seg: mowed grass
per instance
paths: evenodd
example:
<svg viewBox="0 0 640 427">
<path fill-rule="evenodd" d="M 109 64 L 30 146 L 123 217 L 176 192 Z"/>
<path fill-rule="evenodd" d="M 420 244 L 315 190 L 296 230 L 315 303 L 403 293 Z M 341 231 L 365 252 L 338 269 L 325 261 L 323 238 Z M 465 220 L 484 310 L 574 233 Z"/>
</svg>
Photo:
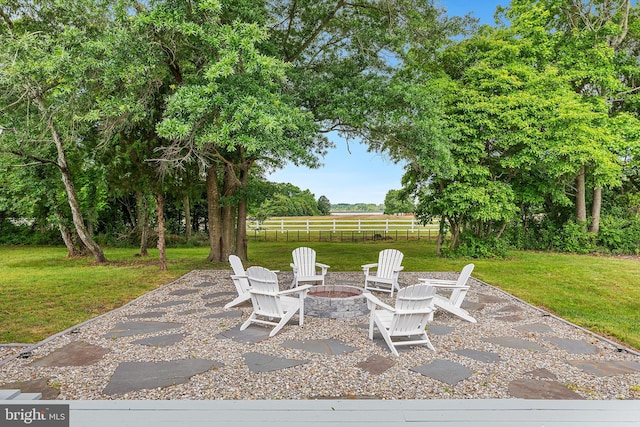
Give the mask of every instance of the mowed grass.
<svg viewBox="0 0 640 427">
<path fill-rule="evenodd" d="M 436 256 L 434 242 L 422 241 L 392 241 L 357 243 L 297 242 L 250 242 L 248 265 L 259 265 L 282 271 L 290 271 L 291 251 L 298 246 L 311 246 L 318 252 L 318 261 L 331 265 L 330 271 L 359 271 L 361 264 L 376 262 L 379 250 L 395 247 L 403 252 L 405 271 L 458 271 L 470 261 L 476 265 L 473 276 L 579 325 L 640 350 L 640 262 L 636 259 L 527 252 L 512 252 L 507 260 L 477 260 L 440 258 Z M 146 260 L 135 256 L 136 249 L 105 249 L 109 264 L 96 266 L 90 258 L 66 259 L 64 248 L 38 247 L 0 247 L 0 343 L 19 342 L 34 342 L 120 306 L 151 290 L 168 283 L 193 269 L 229 269 L 227 263 L 213 264 L 206 262 L 208 248 L 168 248 L 169 272 L 159 272 L 155 250 Z"/>
</svg>

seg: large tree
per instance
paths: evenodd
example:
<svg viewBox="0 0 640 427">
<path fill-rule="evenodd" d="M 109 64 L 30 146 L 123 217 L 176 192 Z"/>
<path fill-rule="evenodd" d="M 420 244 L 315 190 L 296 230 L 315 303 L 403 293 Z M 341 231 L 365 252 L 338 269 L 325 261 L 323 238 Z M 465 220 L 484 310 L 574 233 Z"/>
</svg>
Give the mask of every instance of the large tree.
<svg viewBox="0 0 640 427">
<path fill-rule="evenodd" d="M 81 202 L 74 179 L 74 171 L 89 167 L 90 156 L 82 154 L 75 156 L 75 164 L 70 161 L 69 151 L 90 151 L 95 141 L 95 133 L 90 124 L 78 119 L 77 112 L 86 110 L 92 102 L 91 93 L 85 86 L 86 72 L 90 66 L 91 56 L 86 55 L 89 45 L 105 30 L 107 10 L 92 1 L 74 0 L 61 4 L 54 2 L 7 1 L 0 4 L 0 34 L 2 41 L 0 52 L 0 124 L 5 128 L 0 140 L 2 151 L 12 154 L 18 163 L 26 161 L 45 164 L 58 169 L 63 184 L 76 232 L 85 247 L 93 254 L 95 261 L 102 262 L 106 259 L 100 246 L 94 241 L 81 207 Z"/>
<path fill-rule="evenodd" d="M 609 119 L 602 122 L 601 129 L 608 127 L 626 137 L 613 144 L 605 137 L 594 135 L 594 143 L 615 156 L 624 156 L 629 149 L 631 142 L 629 130 L 636 125 L 620 114 L 626 109 L 625 105 L 640 87 L 635 81 L 640 70 L 637 58 L 628 48 L 637 43 L 637 6 L 633 6 L 631 0 L 594 0 L 550 1 L 514 0 L 504 14 L 512 23 L 513 31 L 534 41 L 539 46 L 536 55 L 540 62 L 554 62 L 569 81 L 574 91 L 586 101 L 598 106 L 608 114 Z M 587 188 L 591 188 L 592 195 L 591 200 L 590 231 L 598 233 L 603 188 L 612 184 L 612 175 L 620 172 L 616 168 L 608 170 L 603 157 L 593 152 L 578 151 L 572 153 L 574 162 L 578 164 L 574 173 L 575 199 L 575 220 L 586 229 L 589 217 L 587 213 Z"/>
</svg>

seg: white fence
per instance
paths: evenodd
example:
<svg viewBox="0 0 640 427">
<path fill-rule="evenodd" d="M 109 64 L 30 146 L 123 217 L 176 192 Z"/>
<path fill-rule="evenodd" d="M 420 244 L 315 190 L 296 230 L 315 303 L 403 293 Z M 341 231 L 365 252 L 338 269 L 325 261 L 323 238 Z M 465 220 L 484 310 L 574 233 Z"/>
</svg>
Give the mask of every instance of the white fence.
<svg viewBox="0 0 640 427">
<path fill-rule="evenodd" d="M 299 241 L 313 240 L 342 241 L 358 241 L 367 240 L 436 238 L 438 231 L 438 224 L 432 224 L 422 225 L 412 217 L 350 218 L 340 217 L 317 217 L 305 218 L 288 217 L 286 218 L 275 218 L 262 221 L 247 221 L 248 235 L 253 236 L 255 240 L 276 240 Z"/>
</svg>

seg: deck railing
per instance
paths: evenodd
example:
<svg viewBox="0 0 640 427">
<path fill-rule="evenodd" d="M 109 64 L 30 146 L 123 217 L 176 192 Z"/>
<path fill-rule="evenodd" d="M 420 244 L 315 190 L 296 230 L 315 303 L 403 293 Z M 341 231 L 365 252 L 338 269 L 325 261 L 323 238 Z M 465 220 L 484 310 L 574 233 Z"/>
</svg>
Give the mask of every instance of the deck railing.
<svg viewBox="0 0 640 427">
<path fill-rule="evenodd" d="M 255 240 L 272 241 L 352 241 L 402 239 L 410 240 L 429 239 L 436 239 L 438 232 L 438 227 L 436 223 L 422 225 L 413 217 L 354 218 L 334 217 L 315 217 L 307 218 L 288 217 L 284 218 L 273 218 L 262 221 L 251 220 L 247 222 L 247 234 Z"/>
</svg>

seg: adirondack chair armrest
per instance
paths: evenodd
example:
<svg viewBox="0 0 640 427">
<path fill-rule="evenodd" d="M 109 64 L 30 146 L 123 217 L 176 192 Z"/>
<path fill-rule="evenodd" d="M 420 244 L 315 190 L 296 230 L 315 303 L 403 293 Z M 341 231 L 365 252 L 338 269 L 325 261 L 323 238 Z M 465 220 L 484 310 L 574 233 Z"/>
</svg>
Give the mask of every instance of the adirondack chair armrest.
<svg viewBox="0 0 640 427">
<path fill-rule="evenodd" d="M 398 272 L 398 273 L 404 269 L 404 266 L 399 266 L 399 268 L 394 272 Z"/>
<path fill-rule="evenodd" d="M 420 278 L 419 281 L 423 283 L 426 283 L 434 287 L 439 288 L 458 288 L 469 287 L 466 285 L 458 286 L 456 280 L 438 279 Z"/>
<path fill-rule="evenodd" d="M 298 268 L 294 263 L 290 263 L 290 267 L 292 268 L 294 272 L 296 272 Z"/>
<path fill-rule="evenodd" d="M 318 267 L 322 268 L 323 270 L 326 269 L 330 268 L 330 266 L 325 264 L 316 262 L 315 265 Z"/>
<path fill-rule="evenodd" d="M 383 302 L 373 294 L 366 292 L 362 295 L 364 295 L 368 302 L 368 306 L 370 310 L 372 310 L 377 306 L 378 306 L 392 312 L 395 312 L 395 308 Z"/>
<path fill-rule="evenodd" d="M 370 264 L 362 265 L 361 267 L 366 275 L 368 274 L 370 269 L 378 266 L 378 263 L 374 263 Z"/>
<path fill-rule="evenodd" d="M 278 295 L 285 295 L 293 293 L 304 292 L 308 291 L 313 286 L 311 285 L 302 285 L 304 286 L 300 286 L 285 290 L 279 292 Z"/>
</svg>

